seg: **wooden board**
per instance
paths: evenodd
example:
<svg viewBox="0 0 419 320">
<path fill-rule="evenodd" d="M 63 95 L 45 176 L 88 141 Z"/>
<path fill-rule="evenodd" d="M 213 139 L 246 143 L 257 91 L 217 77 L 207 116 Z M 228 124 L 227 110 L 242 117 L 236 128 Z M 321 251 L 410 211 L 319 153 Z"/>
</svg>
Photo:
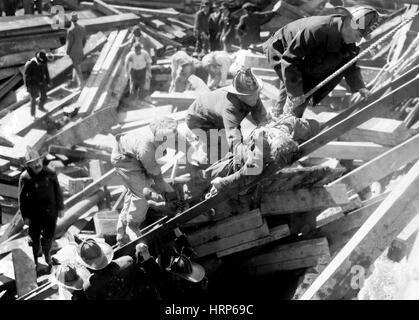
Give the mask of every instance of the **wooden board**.
<svg viewBox="0 0 419 320">
<path fill-rule="evenodd" d="M 353 192 L 357 192 L 365 188 L 374 182 L 379 180 L 402 167 L 402 166 L 419 158 L 419 149 L 417 148 L 419 141 L 419 133 L 403 143 L 391 149 L 361 166 L 355 169 L 344 176 L 336 180 L 333 184 L 338 184 L 343 183 L 348 186 L 348 190 L 353 190 Z"/>
<path fill-rule="evenodd" d="M 4 97 L 23 79 L 21 74 L 19 73 L 17 73 L 11 78 L 0 86 L 0 100 Z"/>
<path fill-rule="evenodd" d="M 0 158 L 0 172 L 2 172 L 7 171 L 10 167 L 10 161 L 5 160 Z"/>
<path fill-rule="evenodd" d="M 8 185 L 4 184 L 0 184 L 0 196 L 4 196 L 17 199 L 18 195 L 18 187 L 16 186 Z"/>
<path fill-rule="evenodd" d="M 3 21 L 0 25 L 0 37 L 11 37 L 21 35 L 37 34 L 45 32 L 49 32 L 53 31 L 52 27 L 53 21 L 50 17 L 41 15 L 26 15 L 10 21 Z"/>
<path fill-rule="evenodd" d="M 49 153 L 56 154 L 62 154 L 67 156 L 67 157 L 79 160 L 86 159 L 97 159 L 105 161 L 110 161 L 110 155 L 109 153 L 97 150 L 88 149 L 80 147 L 77 147 L 73 149 L 65 147 L 54 145 L 50 145 L 48 151 L 49 149 Z"/>
<path fill-rule="evenodd" d="M 87 32 L 90 33 L 109 30 L 121 29 L 133 26 L 139 23 L 140 19 L 136 14 L 132 13 L 127 13 L 123 14 L 119 14 L 101 17 L 84 20 L 79 20 L 79 24 L 85 27 Z"/>
<path fill-rule="evenodd" d="M 327 263 L 330 259 L 330 255 L 328 247 L 328 243 L 326 238 L 317 238 L 319 239 L 314 239 L 279 245 L 262 254 L 259 254 L 251 258 L 241 266 L 242 270 L 248 273 L 259 275 L 268 274 L 279 271 L 300 269 L 314 266 L 320 263 Z"/>
<path fill-rule="evenodd" d="M 382 253 L 413 218 L 419 210 L 419 203 L 417 200 L 417 191 L 419 187 L 419 162 L 416 163 L 401 181 L 398 185 L 373 213 L 319 276 L 301 298 L 301 300 L 316 299 L 337 299 L 341 298 L 351 289 L 350 285 L 351 281 L 351 270 L 353 266 L 358 265 L 368 270 L 370 266 Z"/>
<path fill-rule="evenodd" d="M 96 10 L 104 14 L 105 15 L 112 15 L 121 14 L 122 12 L 116 8 L 108 4 L 103 1 L 99 0 L 94 0 L 93 7 Z"/>
<path fill-rule="evenodd" d="M 240 214 L 224 220 L 218 221 L 215 225 L 199 229 L 198 231 L 188 234 L 188 240 L 192 246 L 198 246 L 205 243 L 234 235 L 235 234 L 249 230 L 261 226 L 263 223 L 260 211 L 258 210 L 254 210 L 247 213 Z"/>
<path fill-rule="evenodd" d="M 14 38 L 10 39 L 6 38 L 0 39 L 0 56 L 5 56 L 10 54 L 22 52 L 27 51 L 44 49 L 48 51 L 55 49 L 61 46 L 61 43 L 59 39 L 60 35 L 62 35 L 62 32 L 50 32 L 52 33 L 37 35 L 30 35 L 32 36 Z"/>
<path fill-rule="evenodd" d="M 169 93 L 165 92 L 155 91 L 150 97 L 155 103 L 163 105 L 171 104 L 178 107 L 185 108 L 189 107 L 196 98 L 198 93 L 194 92 L 182 92 L 184 93 L 177 92 Z"/>
<path fill-rule="evenodd" d="M 31 249 L 27 241 L 26 243 L 22 244 L 21 247 L 12 251 L 12 255 L 16 286 L 16 290 L 19 297 L 37 288 L 37 280 L 36 269 L 32 251 L 32 247 Z"/>
<path fill-rule="evenodd" d="M 309 189 L 304 189 L 280 192 L 281 193 L 263 193 L 262 197 L 261 208 L 262 215 L 266 215 L 287 214 L 301 212 L 309 212 L 315 210 L 344 205 L 349 203 L 346 187 L 343 183 L 339 185 L 334 185 L 332 188 L 328 187 L 321 187 Z"/>
</svg>

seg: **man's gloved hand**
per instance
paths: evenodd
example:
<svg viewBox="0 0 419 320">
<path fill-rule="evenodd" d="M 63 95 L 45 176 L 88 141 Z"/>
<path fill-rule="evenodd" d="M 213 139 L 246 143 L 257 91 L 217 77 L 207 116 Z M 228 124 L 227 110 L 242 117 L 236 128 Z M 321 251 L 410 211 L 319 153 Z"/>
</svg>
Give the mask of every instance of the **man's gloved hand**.
<svg viewBox="0 0 419 320">
<path fill-rule="evenodd" d="M 371 92 L 366 88 L 362 88 L 357 92 L 359 92 L 361 96 L 365 99 L 367 99 L 371 96 Z"/>
<path fill-rule="evenodd" d="M 138 260 L 139 256 L 140 257 L 145 261 L 152 257 L 151 256 L 149 252 L 148 246 L 147 245 L 143 243 L 139 243 L 136 247 L 136 252 L 135 254 Z"/>
<path fill-rule="evenodd" d="M 303 95 L 295 97 L 292 98 L 289 98 L 294 108 L 299 106 L 305 102 L 306 101 L 306 97 Z"/>
</svg>

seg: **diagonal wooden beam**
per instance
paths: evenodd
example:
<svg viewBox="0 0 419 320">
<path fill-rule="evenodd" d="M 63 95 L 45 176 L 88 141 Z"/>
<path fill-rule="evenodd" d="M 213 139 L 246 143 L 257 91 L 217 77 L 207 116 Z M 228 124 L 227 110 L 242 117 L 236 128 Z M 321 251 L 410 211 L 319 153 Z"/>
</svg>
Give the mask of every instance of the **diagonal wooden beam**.
<svg viewBox="0 0 419 320">
<path fill-rule="evenodd" d="M 339 299 L 345 296 L 351 288 L 351 270 L 356 266 L 367 269 L 391 243 L 409 222 L 412 220 L 419 210 L 419 199 L 417 196 L 417 191 L 419 187 L 419 160 L 399 183 L 397 187 L 389 195 L 374 212 L 319 276 L 302 296 L 300 300 L 319 299 Z"/>
</svg>

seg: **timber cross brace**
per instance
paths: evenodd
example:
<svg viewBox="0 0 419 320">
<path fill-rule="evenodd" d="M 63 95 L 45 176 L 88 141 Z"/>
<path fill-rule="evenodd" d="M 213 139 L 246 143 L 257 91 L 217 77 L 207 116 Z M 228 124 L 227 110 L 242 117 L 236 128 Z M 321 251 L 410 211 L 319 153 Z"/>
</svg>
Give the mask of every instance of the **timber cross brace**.
<svg viewBox="0 0 419 320">
<path fill-rule="evenodd" d="M 391 83 L 400 85 L 387 94 L 365 106 L 360 110 L 344 119 L 338 120 L 328 128 L 309 140 L 299 146 L 299 153 L 295 160 L 307 155 L 324 145 L 340 136 L 342 134 L 360 125 L 374 116 L 378 115 L 384 110 L 400 103 L 408 97 L 417 96 L 419 93 L 419 80 L 418 73 L 419 67 L 416 67 Z M 180 214 L 170 219 L 161 225 L 157 225 L 152 229 L 135 240 L 115 250 L 114 256 L 119 257 L 134 252 L 136 244 L 143 242 L 148 242 L 157 237 L 167 233 L 180 226 L 184 223 L 211 209 L 215 205 L 229 198 L 228 192 L 221 194 L 217 194 L 199 203 Z M 248 189 L 274 173 L 281 169 L 273 165 L 268 165 L 262 174 L 249 184 L 238 190 L 240 192 Z M 385 89 L 392 88 L 390 83 Z M 352 112 L 358 108 L 358 106 L 354 106 Z M 336 118 L 342 118 L 337 115 Z M 372 97 L 376 98 L 376 94 Z"/>
</svg>

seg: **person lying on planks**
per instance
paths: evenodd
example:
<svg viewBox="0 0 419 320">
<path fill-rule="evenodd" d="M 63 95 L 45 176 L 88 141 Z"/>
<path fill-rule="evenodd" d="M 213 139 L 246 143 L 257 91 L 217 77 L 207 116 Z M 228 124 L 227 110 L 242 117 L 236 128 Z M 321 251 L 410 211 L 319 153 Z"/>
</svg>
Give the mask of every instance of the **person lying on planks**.
<svg viewBox="0 0 419 320">
<path fill-rule="evenodd" d="M 229 69 L 232 63 L 232 59 L 227 52 L 223 51 L 213 51 L 203 57 L 202 62 L 205 68 L 207 68 L 209 75 L 207 83 L 209 89 L 213 90 L 227 85 L 227 78 Z"/>
<path fill-rule="evenodd" d="M 80 262 L 90 270 L 91 274 L 88 280 L 84 282 L 83 287 L 87 300 L 160 300 L 161 296 L 158 283 L 156 283 L 161 271 L 159 266 L 149 253 L 147 245 L 141 243 L 136 246 L 135 259 L 128 255 L 113 260 L 113 251 L 111 246 L 104 242 L 98 242 L 93 239 L 87 239 L 78 245 L 77 251 Z"/>
<path fill-rule="evenodd" d="M 264 126 L 257 127 L 249 136 L 244 143 L 244 148 L 242 153 L 234 156 L 230 154 L 225 157 L 222 162 L 207 169 L 207 175 L 213 179 L 211 182 L 213 186 L 214 191 L 221 192 L 231 188 L 240 188 L 246 186 L 262 173 L 265 167 L 270 164 L 275 163 L 279 169 L 291 165 L 298 150 L 298 145 L 314 136 L 320 131 L 320 127 L 317 121 L 310 119 L 301 119 L 289 114 L 283 114 L 276 121 Z"/>
<path fill-rule="evenodd" d="M 50 252 L 55 232 L 57 218 L 63 216 L 64 205 L 62 192 L 55 172 L 43 166 L 43 156 L 40 156 L 38 152 L 28 146 L 25 158 L 25 164 L 27 168 L 21 175 L 19 181 L 19 192 L 18 196 L 19 200 L 19 207 L 25 225 L 29 226 L 29 235 L 34 257 L 35 264 L 38 266 L 38 260 L 39 252 L 41 248 L 50 271 L 52 265 L 52 261 Z"/>
<path fill-rule="evenodd" d="M 220 40 L 222 44 L 222 50 L 228 52 L 232 52 L 232 44 L 236 44 L 236 25 L 238 24 L 238 20 L 231 13 L 231 8 L 228 3 L 224 2 L 223 1 L 221 9 L 222 15 L 220 22 Z"/>
<path fill-rule="evenodd" d="M 82 88 L 84 84 L 83 76 L 81 66 L 84 56 L 83 49 L 86 43 L 86 32 L 85 28 L 77 23 L 78 19 L 78 16 L 76 12 L 71 13 L 71 19 L 72 24 L 67 33 L 67 47 L 66 51 L 67 55 L 71 58 L 73 66 L 72 81 L 74 84 L 77 83 L 78 87 Z"/>
<path fill-rule="evenodd" d="M 133 47 L 133 50 L 130 51 L 126 57 L 125 65 L 129 80 L 130 95 L 137 96 L 141 99 L 144 99 L 148 95 L 148 91 L 145 87 L 147 78 L 151 78 L 151 66 L 152 62 L 150 57 L 148 53 L 144 50 L 142 50 L 142 46 L 140 43 L 136 42 Z"/>
<path fill-rule="evenodd" d="M 195 52 L 196 54 L 207 53 L 209 49 L 209 22 L 211 11 L 212 2 L 208 0 L 205 0 L 203 4 L 204 7 L 196 13 L 194 25 L 194 35 L 196 39 Z"/>
<path fill-rule="evenodd" d="M 192 103 L 187 112 L 186 119 L 186 123 L 189 130 L 203 130 L 206 134 L 206 139 L 200 143 L 206 145 L 202 148 L 206 151 L 211 163 L 214 156 L 218 159 L 226 154 L 219 155 L 219 148 L 223 154 L 223 144 L 232 154 L 241 153 L 241 148 L 244 148 L 240 124 L 245 117 L 250 114 L 251 116 L 250 120 L 256 124 L 259 125 L 270 120 L 270 116 L 263 105 L 259 96 L 260 91 L 262 87 L 262 82 L 251 72 L 250 68 L 241 68 L 233 78 L 232 85 L 218 89 L 211 92 L 202 94 Z M 221 136 L 221 141 L 212 145 L 207 143 L 211 133 L 210 129 L 216 129 L 219 136 Z"/>
<path fill-rule="evenodd" d="M 50 84 L 50 77 L 47 65 L 47 61 L 52 61 L 55 57 L 51 54 L 40 51 L 36 53 L 35 57 L 28 61 L 26 63 L 24 67 L 24 82 L 28 92 L 30 94 L 31 108 L 31 115 L 34 121 L 36 118 L 36 100 L 40 95 L 39 102 L 39 106 L 38 108 L 40 111 L 47 112 L 44 106 L 47 100 L 47 91 Z"/>
<path fill-rule="evenodd" d="M 129 36 L 127 41 L 123 43 L 120 47 L 122 48 L 128 46 L 128 45 L 132 45 L 137 42 L 142 44 L 142 49 L 146 51 L 150 56 L 152 59 L 153 63 L 155 63 L 157 59 L 156 54 L 153 43 L 149 37 L 141 31 L 141 27 L 139 26 L 134 26 Z"/>
<path fill-rule="evenodd" d="M 378 13 L 374 8 L 366 6 L 359 6 L 350 9 L 338 8 L 340 14 L 325 16 L 316 16 L 299 19 L 290 23 L 279 30 L 264 44 L 264 51 L 268 59 L 281 81 L 278 103 L 273 107 L 273 115 L 277 116 L 284 112 L 293 112 L 297 117 L 301 117 L 310 101 L 315 105 L 325 98 L 344 77 L 352 92 L 358 92 L 364 97 L 371 95 L 365 87 L 359 67 L 354 64 L 321 88 L 311 97 L 307 98 L 303 95 L 306 93 L 353 58 L 360 52 L 356 44 L 362 37 L 366 37 L 376 28 L 379 17 Z"/>
<path fill-rule="evenodd" d="M 241 7 L 245 10 L 245 14 L 241 16 L 238 24 L 236 28 L 237 34 L 240 40 L 240 45 L 241 49 L 247 49 L 251 44 L 255 45 L 261 42 L 260 34 L 261 30 L 261 26 L 269 21 L 278 14 L 276 11 L 268 12 L 258 12 L 255 4 L 248 2 Z"/>
<path fill-rule="evenodd" d="M 160 167 L 156 161 L 156 153 L 167 137 L 177 134 L 177 122 L 169 117 L 162 117 L 155 120 L 148 126 L 147 131 L 141 136 L 136 132 L 129 133 L 125 135 L 117 135 L 115 144 L 111 156 L 111 162 L 123 180 L 128 190 L 125 196 L 124 204 L 120 214 L 117 226 L 117 239 L 118 245 L 123 245 L 137 238 L 140 234 L 140 226 L 145 220 L 149 205 L 143 193 L 145 187 L 150 187 L 154 184 L 153 189 L 159 193 L 172 192 L 174 191 L 170 185 L 164 181 Z"/>
<path fill-rule="evenodd" d="M 169 90 L 169 93 L 176 92 L 182 92 L 190 90 L 195 91 L 210 91 L 205 83 L 208 78 L 208 72 L 201 61 L 188 55 L 185 51 L 177 51 L 171 58 L 171 77 L 172 79 Z"/>
</svg>

